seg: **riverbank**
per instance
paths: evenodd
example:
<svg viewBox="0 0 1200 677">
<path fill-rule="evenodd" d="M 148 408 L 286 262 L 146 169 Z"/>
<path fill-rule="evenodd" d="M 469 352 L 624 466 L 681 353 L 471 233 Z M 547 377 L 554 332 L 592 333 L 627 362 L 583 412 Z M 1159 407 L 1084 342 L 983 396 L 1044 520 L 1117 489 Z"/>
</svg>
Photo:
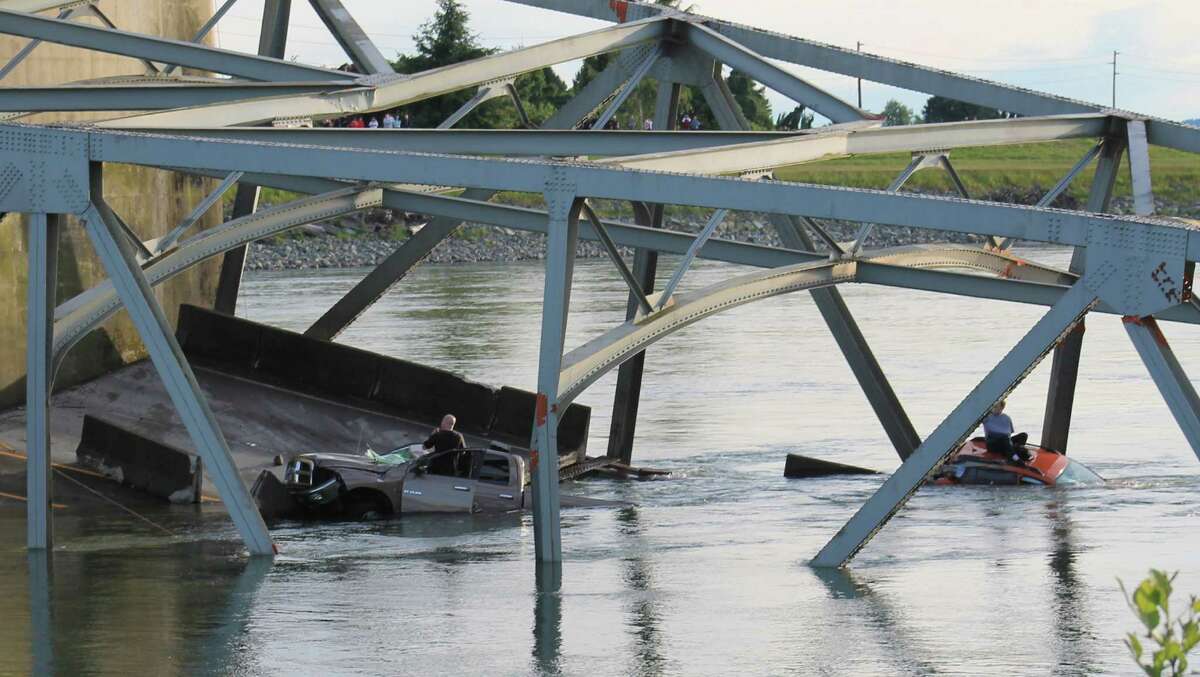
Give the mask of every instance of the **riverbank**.
<svg viewBox="0 0 1200 677">
<path fill-rule="evenodd" d="M 269 270 L 369 267 L 379 264 L 403 244 L 412 229 L 420 228 L 429 219 L 423 215 L 395 213 L 389 210 L 371 210 L 363 215 L 334 222 L 315 224 L 285 236 L 255 243 L 247 260 L 247 269 L 256 271 Z M 542 260 L 545 255 L 545 238 L 541 234 L 467 223 L 432 251 L 426 262 L 445 264 Z M 867 244 L 868 248 L 912 244 L 981 242 L 980 236 L 906 227 L 876 228 Z M 779 246 L 779 238 L 765 215 L 740 213 L 730 215 L 717 231 L 715 237 L 756 244 Z M 678 232 L 697 234 L 705 225 L 706 214 L 698 210 L 680 210 L 668 213 L 664 228 Z M 1032 205 L 1040 195 L 1036 190 L 1022 191 L 1003 189 L 980 197 L 991 201 Z M 1200 217 L 1200 205 L 1175 205 L 1160 200 L 1159 214 Z M 852 240 L 859 227 L 857 223 L 831 222 L 826 225 L 832 236 L 840 241 Z M 576 254 L 584 259 L 606 255 L 598 243 L 581 240 Z M 604 217 L 632 222 L 632 215 L 615 204 L 601 211 Z M 1132 213 L 1129 198 L 1116 198 L 1113 205 L 1114 213 Z M 1075 198 L 1063 196 L 1054 206 L 1072 209 L 1081 208 Z"/>
</svg>

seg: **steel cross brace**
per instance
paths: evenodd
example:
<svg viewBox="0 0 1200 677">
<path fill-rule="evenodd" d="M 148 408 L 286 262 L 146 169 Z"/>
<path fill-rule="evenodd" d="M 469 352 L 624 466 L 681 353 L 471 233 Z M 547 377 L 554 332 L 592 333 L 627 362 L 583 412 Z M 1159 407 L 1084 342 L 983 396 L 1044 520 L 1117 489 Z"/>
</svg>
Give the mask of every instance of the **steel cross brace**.
<svg viewBox="0 0 1200 677">
<path fill-rule="evenodd" d="M 161 253 L 171 248 L 186 231 L 208 212 L 227 191 L 242 178 L 243 172 L 230 172 L 217 187 L 206 196 L 180 224 L 165 236 L 147 245 L 157 253 Z"/>
<path fill-rule="evenodd" d="M 713 212 L 705 226 L 697 236 L 681 261 L 659 297 L 656 306 L 660 310 L 666 307 L 679 284 L 693 262 L 697 255 L 729 213 L 728 209 L 718 209 Z"/>
<path fill-rule="evenodd" d="M 914 155 L 910 162 L 885 190 L 890 193 L 896 193 L 919 170 L 936 164 L 940 165 L 942 155 Z M 874 223 L 863 223 L 846 253 L 850 257 L 856 256 L 863 246 L 867 238 L 875 227 Z"/>
<path fill-rule="evenodd" d="M 844 566 L 891 518 L 941 465 L 978 424 L 993 404 L 1006 396 L 1028 375 L 1046 355 L 1082 318 L 1098 299 L 1086 279 L 1080 279 L 1034 326 L 888 479 L 823 548 L 811 562 L 814 567 L 834 568 Z"/>
<path fill-rule="evenodd" d="M 1036 203 L 1036 207 L 1049 207 L 1058 196 L 1067 189 L 1074 180 L 1100 153 L 1104 145 L 1103 139 L 1088 150 L 1080 160 L 1068 171 L 1066 175 Z M 1002 251 L 1008 249 L 1016 242 L 1016 238 L 1009 237 L 1002 240 L 998 243 L 997 248 Z"/>
<path fill-rule="evenodd" d="M 511 79 L 487 83 L 479 86 L 475 95 L 467 101 L 457 110 L 438 125 L 437 129 L 450 129 L 483 103 L 492 99 L 507 96 L 514 99 L 520 113 L 524 113 L 523 108 L 519 103 L 513 81 Z"/>
<path fill-rule="evenodd" d="M 192 38 L 190 42 L 198 44 L 204 39 L 232 7 L 238 0 L 226 0 L 201 27 Z M 162 71 L 163 75 L 169 75 L 179 68 L 179 64 L 170 64 Z"/>
<path fill-rule="evenodd" d="M 13 70 L 29 56 L 43 41 L 39 39 L 33 39 L 14 55 L 0 70 L 0 80 L 4 79 Z M 75 12 L 75 8 L 64 8 L 56 18 L 59 20 L 69 20 Z"/>
<path fill-rule="evenodd" d="M 591 130 L 601 130 L 615 115 L 660 57 L 663 51 L 662 44 L 660 43 L 655 45 L 648 55 L 637 68 L 629 79 L 592 126 Z"/>
<path fill-rule="evenodd" d="M 585 201 L 583 205 L 583 210 L 604 249 L 629 288 L 631 293 L 646 314 L 650 314 L 653 309 L 637 279 L 624 260 L 604 225 L 592 207 Z"/>
<path fill-rule="evenodd" d="M 88 235 L 131 319 L 148 351 L 165 387 L 228 511 L 251 554 L 258 556 L 273 556 L 274 548 L 266 527 L 254 501 L 240 477 L 228 446 L 164 314 L 111 213 L 101 199 L 100 164 L 94 164 L 92 188 L 94 203 L 83 216 Z"/>
</svg>

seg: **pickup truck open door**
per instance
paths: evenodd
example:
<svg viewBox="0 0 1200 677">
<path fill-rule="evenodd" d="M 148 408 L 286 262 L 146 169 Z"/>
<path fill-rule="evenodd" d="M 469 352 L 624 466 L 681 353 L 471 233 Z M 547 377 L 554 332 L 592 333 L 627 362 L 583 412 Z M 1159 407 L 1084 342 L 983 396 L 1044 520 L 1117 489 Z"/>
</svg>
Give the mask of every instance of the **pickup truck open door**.
<svg viewBox="0 0 1200 677">
<path fill-rule="evenodd" d="M 480 451 L 452 450 L 431 454 L 422 458 L 409 469 L 404 480 L 400 509 L 400 513 L 429 512 L 470 512 L 474 509 L 477 469 Z"/>
</svg>

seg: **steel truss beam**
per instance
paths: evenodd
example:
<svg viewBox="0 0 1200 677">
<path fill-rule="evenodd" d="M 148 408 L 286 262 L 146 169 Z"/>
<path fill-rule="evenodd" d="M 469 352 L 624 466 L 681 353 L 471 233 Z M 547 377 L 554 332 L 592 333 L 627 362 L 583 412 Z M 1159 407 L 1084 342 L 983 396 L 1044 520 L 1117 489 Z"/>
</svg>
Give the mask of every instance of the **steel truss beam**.
<svg viewBox="0 0 1200 677">
<path fill-rule="evenodd" d="M 609 162 L 631 168 L 709 174 L 725 174 L 784 167 L 814 161 L 854 155 L 904 152 L 921 153 L 933 148 L 956 148 L 1035 143 L 1075 138 L 1093 138 L 1106 134 L 1109 119 L 1100 114 L 1070 116 L 942 123 L 925 125 L 859 129 L 839 127 L 822 128 L 801 136 L 718 148 L 642 154 L 636 156 L 613 158 Z"/>
<path fill-rule="evenodd" d="M 874 536 L 940 466 L 979 423 L 993 404 L 1006 396 L 1030 373 L 1060 339 L 1064 337 L 1096 302 L 1096 294 L 1089 288 L 1087 280 L 1080 280 L 1054 305 L 933 432 L 812 560 L 812 566 L 829 568 L 842 567 Z"/>
<path fill-rule="evenodd" d="M 684 13 L 652 3 L 633 0 L 507 0 L 517 3 L 615 22 L 637 21 L 652 17 L 669 15 L 677 20 L 703 24 L 736 43 L 764 57 L 929 94 L 933 94 L 1026 116 L 1040 116 L 1105 111 L 1106 107 L 870 54 L 706 16 Z M 1200 128 L 1138 114 L 1128 116 L 1147 119 L 1147 137 L 1151 144 L 1200 153 Z"/>
<path fill-rule="evenodd" d="M 225 506 L 252 555 L 273 556 L 274 548 L 266 527 L 253 499 L 240 477 L 228 446 L 191 370 L 147 281 L 102 199 L 101 165 L 93 164 L 91 185 L 94 203 L 83 216 L 88 235 L 150 356 L 176 409 L 186 428 L 210 478 L 216 486 Z"/>
<path fill-rule="evenodd" d="M 490 82 L 514 77 L 555 64 L 657 41 L 664 33 L 666 23 L 660 19 L 639 23 L 613 27 L 444 67 L 407 77 L 395 76 L 367 87 L 360 86 L 340 93 L 270 98 L 133 116 L 102 123 L 107 128 L 126 128 L 198 126 L 222 127 L 251 124 L 282 118 L 304 117 L 316 119 L 335 118 L 387 109 Z"/>
<path fill-rule="evenodd" d="M 96 130 L 60 134 L 89 134 L 92 160 L 162 167 L 168 164 L 189 169 L 231 171 L 307 176 L 322 174 L 330 166 L 346 179 L 536 192 L 551 172 L 564 172 L 578 185 L 587 186 L 588 197 L 651 202 L 668 194 L 675 204 L 787 214 L 1021 238 L 1025 240 L 1086 246 L 1091 228 L 1129 224 L 1183 235 L 1188 242 L 1187 255 L 1190 260 L 1200 259 L 1200 232 L 1168 222 L 921 195 L 888 193 L 882 191 L 649 172 L 581 164 L 400 153 L 352 151 L 306 146 L 276 146 Z"/>
<path fill-rule="evenodd" d="M 626 155 L 637 151 L 660 152 L 726 146 L 799 136 L 806 132 L 749 132 L 705 131 L 680 134 L 668 131 L 644 131 L 608 130 L 603 134 L 545 127 L 533 130 L 420 129 L 416 128 L 390 129 L 233 127 L 213 128 L 146 129 L 140 131 L 189 137 L 250 141 L 275 144 L 296 144 L 352 149 L 475 155 L 564 157 Z"/>
<path fill-rule="evenodd" d="M 0 32 L 93 50 L 185 66 L 254 80 L 273 81 L 318 81 L 341 80 L 352 82 L 357 76 L 338 71 L 313 67 L 282 60 L 249 55 L 176 40 L 101 28 L 0 9 Z"/>
<path fill-rule="evenodd" d="M 861 282 L 986 299 L 1051 306 L 1078 277 L 1012 255 L 960 245 L 938 247 L 910 246 L 861 253 L 858 270 Z M 468 221 L 533 232 L 548 233 L 547 216 L 544 211 L 489 203 L 485 201 L 384 189 L 384 207 L 429 214 L 462 222 Z M 826 255 L 711 238 L 697 255 L 701 258 L 757 267 L 772 268 L 827 259 Z M 618 245 L 664 253 L 685 254 L 694 239 L 692 235 L 604 220 L 604 224 Z M 325 179 L 302 179 L 248 174 L 243 181 L 301 193 L 334 190 L 345 184 Z M 1200 311 L 1187 305 L 1174 307 L 1155 316 L 1162 320 L 1200 324 Z M 1001 279 L 946 272 L 950 269 L 972 270 L 997 276 Z M 598 238 L 587 222 L 581 224 L 580 237 L 590 240 Z M 1096 312 L 1116 313 L 1105 304 L 1098 305 Z"/>
</svg>

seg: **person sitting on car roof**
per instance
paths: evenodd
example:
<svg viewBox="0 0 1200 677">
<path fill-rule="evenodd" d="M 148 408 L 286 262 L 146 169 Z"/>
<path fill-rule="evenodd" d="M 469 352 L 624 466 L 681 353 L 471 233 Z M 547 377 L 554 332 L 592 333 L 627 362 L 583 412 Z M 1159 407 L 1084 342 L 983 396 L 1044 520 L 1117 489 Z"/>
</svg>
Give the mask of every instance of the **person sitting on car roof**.
<svg viewBox="0 0 1200 677">
<path fill-rule="evenodd" d="M 446 414 L 442 419 L 440 426 L 434 430 L 430 436 L 423 444 L 424 449 L 431 449 L 435 452 L 466 448 L 465 440 L 462 434 L 454 430 L 457 418 L 451 414 Z"/>
<path fill-rule="evenodd" d="M 984 418 L 983 424 L 988 452 L 1000 454 L 1005 460 L 1020 461 L 1026 461 L 1030 459 L 1030 455 L 1025 446 L 1028 437 L 1027 433 L 1013 434 L 1014 428 L 1010 417 L 1003 413 L 1006 405 L 1006 400 L 1001 400 L 993 405 L 988 416 Z"/>
</svg>

